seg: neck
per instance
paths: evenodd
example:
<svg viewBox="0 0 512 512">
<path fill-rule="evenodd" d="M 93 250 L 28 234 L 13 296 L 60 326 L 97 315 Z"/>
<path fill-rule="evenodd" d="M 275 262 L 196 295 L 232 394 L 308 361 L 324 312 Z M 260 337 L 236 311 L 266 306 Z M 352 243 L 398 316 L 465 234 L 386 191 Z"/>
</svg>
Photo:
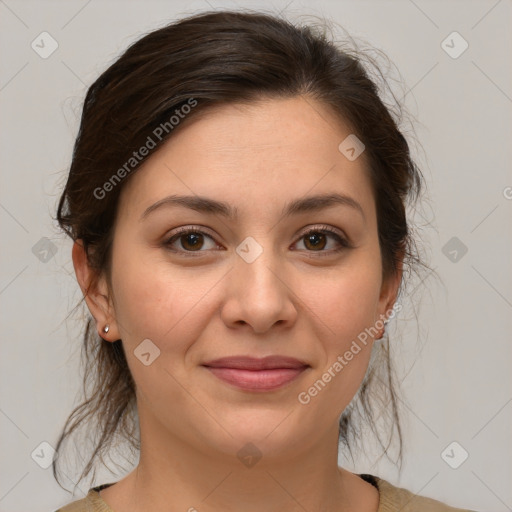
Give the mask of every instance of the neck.
<svg viewBox="0 0 512 512">
<path fill-rule="evenodd" d="M 336 425 L 313 443 L 302 440 L 296 444 L 286 453 L 270 449 L 270 442 L 260 443 L 257 450 L 245 444 L 245 451 L 237 456 L 235 449 L 232 454 L 208 448 L 200 449 L 176 438 L 169 438 L 169 431 L 157 432 L 152 423 L 151 429 L 144 429 L 141 424 L 141 444 L 140 459 L 137 468 L 118 484 L 117 495 L 109 488 L 102 492 L 103 499 L 116 511 L 129 510 L 133 512 L 181 510 L 190 512 L 237 511 L 243 508 L 244 512 L 277 511 L 299 512 L 318 510 L 333 512 L 364 510 L 375 512 L 378 506 L 378 491 L 359 477 L 339 467 L 337 463 L 338 429 Z"/>
</svg>

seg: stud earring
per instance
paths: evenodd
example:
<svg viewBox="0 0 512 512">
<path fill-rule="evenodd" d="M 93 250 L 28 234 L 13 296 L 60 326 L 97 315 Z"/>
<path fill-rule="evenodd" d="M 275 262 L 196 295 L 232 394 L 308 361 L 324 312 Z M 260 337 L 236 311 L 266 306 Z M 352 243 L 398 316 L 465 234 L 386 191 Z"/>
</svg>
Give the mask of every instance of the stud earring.
<svg viewBox="0 0 512 512">
<path fill-rule="evenodd" d="M 387 329 L 389 321 L 390 320 L 385 320 L 384 323 L 384 327 L 380 338 L 375 339 L 376 342 L 384 340 L 387 336 Z"/>
<path fill-rule="evenodd" d="M 383 339 L 387 337 L 388 333 L 387 331 L 389 322 L 389 320 L 385 320 L 384 323 L 384 328 L 382 336 Z"/>
<path fill-rule="evenodd" d="M 109 325 L 107 324 L 103 329 L 103 331 L 104 333 L 108 333 L 109 331 Z"/>
</svg>

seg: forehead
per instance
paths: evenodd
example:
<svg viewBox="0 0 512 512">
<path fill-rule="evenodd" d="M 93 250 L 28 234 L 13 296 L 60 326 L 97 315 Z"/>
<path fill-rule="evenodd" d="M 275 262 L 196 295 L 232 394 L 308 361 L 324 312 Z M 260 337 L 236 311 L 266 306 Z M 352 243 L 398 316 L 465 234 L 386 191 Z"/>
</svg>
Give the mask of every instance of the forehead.
<svg viewBox="0 0 512 512">
<path fill-rule="evenodd" d="M 301 196 L 329 192 L 337 192 L 354 196 L 368 212 L 372 210 L 372 195 L 364 153 L 352 162 L 339 150 L 339 146 L 351 133 L 350 128 L 324 106 L 310 99 L 296 98 L 264 100 L 249 104 L 235 104 L 223 105 L 200 112 L 180 127 L 155 154 L 149 157 L 131 179 L 122 195 L 139 211 L 168 194 L 182 194 L 214 197 L 232 204 L 243 214 L 244 209 L 259 204 L 282 203 Z"/>
<path fill-rule="evenodd" d="M 260 99 L 252 102 L 217 105 L 207 108 L 191 117 L 191 124 L 184 119 L 185 128 L 168 141 L 168 146 L 176 146 L 182 143 L 200 144 L 201 151 L 219 151 L 230 155 L 233 151 L 252 153 L 257 152 L 260 158 L 278 153 L 287 154 L 282 151 L 292 147 L 301 153 L 307 153 L 308 149 L 317 150 L 333 144 L 336 149 L 343 138 L 352 133 L 348 125 L 328 107 L 310 98 L 299 96 L 291 98 Z"/>
</svg>

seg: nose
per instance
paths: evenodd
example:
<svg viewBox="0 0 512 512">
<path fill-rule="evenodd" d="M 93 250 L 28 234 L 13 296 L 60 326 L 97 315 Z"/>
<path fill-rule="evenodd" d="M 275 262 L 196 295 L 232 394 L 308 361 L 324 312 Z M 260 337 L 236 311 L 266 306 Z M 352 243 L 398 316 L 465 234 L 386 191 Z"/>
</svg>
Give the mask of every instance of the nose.
<svg viewBox="0 0 512 512">
<path fill-rule="evenodd" d="M 297 315 L 296 298 L 291 287 L 291 283 L 287 282 L 287 273 L 283 263 L 275 252 L 270 249 L 258 250 L 259 254 L 250 252 L 258 249 L 251 241 L 248 249 L 242 243 L 238 249 L 233 268 L 229 274 L 226 289 L 226 299 L 223 305 L 221 315 L 226 325 L 232 328 L 238 326 L 247 324 L 257 333 L 265 333 L 275 325 L 279 325 L 283 328 L 291 326 L 296 321 Z"/>
</svg>

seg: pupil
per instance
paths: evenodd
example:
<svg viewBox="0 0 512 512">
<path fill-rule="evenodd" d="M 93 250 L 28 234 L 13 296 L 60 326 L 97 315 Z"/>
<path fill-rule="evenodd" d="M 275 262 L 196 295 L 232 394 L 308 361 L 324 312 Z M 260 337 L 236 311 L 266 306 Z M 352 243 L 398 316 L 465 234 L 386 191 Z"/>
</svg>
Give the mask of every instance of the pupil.
<svg viewBox="0 0 512 512">
<path fill-rule="evenodd" d="M 311 243 L 313 247 L 317 247 L 321 246 L 322 249 L 323 247 L 322 240 L 318 239 L 326 237 L 322 234 L 312 234 L 307 236 L 308 243 Z"/>
<path fill-rule="evenodd" d="M 195 233 L 191 233 L 184 236 L 186 241 L 185 245 L 189 246 L 192 248 L 193 248 L 197 247 L 199 240 L 200 235 Z M 192 243 L 189 243 L 189 239 L 190 241 L 192 238 Z"/>
</svg>

